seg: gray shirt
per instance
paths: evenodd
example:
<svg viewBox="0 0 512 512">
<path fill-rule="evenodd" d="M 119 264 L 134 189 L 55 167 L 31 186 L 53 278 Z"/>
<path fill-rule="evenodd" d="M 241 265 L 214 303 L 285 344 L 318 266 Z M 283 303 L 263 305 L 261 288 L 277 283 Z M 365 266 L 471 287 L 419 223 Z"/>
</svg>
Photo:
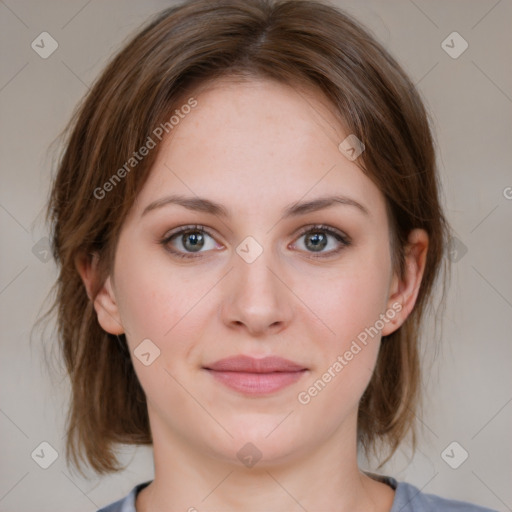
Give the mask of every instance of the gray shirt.
<svg viewBox="0 0 512 512">
<path fill-rule="evenodd" d="M 415 486 L 404 482 L 397 482 L 397 480 L 391 477 L 376 475 L 371 476 L 391 486 L 395 491 L 395 495 L 392 507 L 390 512 L 497 512 L 496 510 L 478 506 L 466 502 L 455 500 L 445 499 L 435 495 L 423 493 Z M 138 492 L 151 483 L 150 481 L 136 485 L 126 497 L 99 510 L 98 512 L 136 512 L 135 505 L 136 496 Z"/>
</svg>

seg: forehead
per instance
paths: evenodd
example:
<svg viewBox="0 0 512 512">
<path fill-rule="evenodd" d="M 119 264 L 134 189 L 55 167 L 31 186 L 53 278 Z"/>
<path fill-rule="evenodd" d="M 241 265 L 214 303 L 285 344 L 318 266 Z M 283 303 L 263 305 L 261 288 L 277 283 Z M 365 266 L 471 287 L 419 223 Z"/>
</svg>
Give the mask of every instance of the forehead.
<svg viewBox="0 0 512 512">
<path fill-rule="evenodd" d="M 348 135 L 330 103 L 318 90 L 296 87 L 267 79 L 241 80 L 222 78 L 203 85 L 180 100 L 185 105 L 192 97 L 198 104 L 192 109 L 184 109 L 179 121 L 160 143 L 158 156 L 137 202 L 139 211 L 166 192 L 207 197 L 222 204 L 229 204 L 238 213 L 248 208 L 250 203 L 260 203 L 260 214 L 263 198 L 266 207 L 273 205 L 279 207 L 302 198 L 309 199 L 321 195 L 337 193 L 351 196 L 356 200 L 380 208 L 383 214 L 384 200 L 379 190 L 354 162 L 348 159 L 337 147 Z M 179 101 L 176 108 L 180 110 Z"/>
</svg>

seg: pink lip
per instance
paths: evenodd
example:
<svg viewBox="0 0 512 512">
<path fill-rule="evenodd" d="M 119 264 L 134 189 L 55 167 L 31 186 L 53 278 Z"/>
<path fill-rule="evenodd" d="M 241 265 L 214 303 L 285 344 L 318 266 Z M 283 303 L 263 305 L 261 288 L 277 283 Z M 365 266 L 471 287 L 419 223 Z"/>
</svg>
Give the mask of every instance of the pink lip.
<svg viewBox="0 0 512 512">
<path fill-rule="evenodd" d="M 230 388 L 243 393 L 255 395 L 276 392 L 290 385 L 300 379 L 307 370 L 304 366 L 282 358 L 274 356 L 259 359 L 241 355 L 220 360 L 204 367 L 214 378 Z"/>
</svg>

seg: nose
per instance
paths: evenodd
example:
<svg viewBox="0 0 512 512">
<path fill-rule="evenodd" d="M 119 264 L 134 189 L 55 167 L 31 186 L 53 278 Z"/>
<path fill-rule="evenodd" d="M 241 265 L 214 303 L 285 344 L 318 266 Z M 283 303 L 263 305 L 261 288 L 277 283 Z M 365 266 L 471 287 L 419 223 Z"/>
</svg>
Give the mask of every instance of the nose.
<svg viewBox="0 0 512 512">
<path fill-rule="evenodd" d="M 293 316 L 293 294 L 287 286 L 284 272 L 277 258 L 273 257 L 272 250 L 264 250 L 256 260 L 249 263 L 236 253 L 232 256 L 234 267 L 229 276 L 221 312 L 223 322 L 231 329 L 244 330 L 252 336 L 262 336 L 279 333 L 289 325 Z"/>
</svg>

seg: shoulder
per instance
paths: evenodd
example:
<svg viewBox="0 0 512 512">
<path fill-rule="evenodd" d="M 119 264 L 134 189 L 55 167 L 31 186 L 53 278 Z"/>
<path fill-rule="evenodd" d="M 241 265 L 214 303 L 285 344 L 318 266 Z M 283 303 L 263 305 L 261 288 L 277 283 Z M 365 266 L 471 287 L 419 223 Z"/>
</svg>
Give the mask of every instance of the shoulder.
<svg viewBox="0 0 512 512">
<path fill-rule="evenodd" d="M 464 501 L 443 498 L 433 494 L 424 493 L 414 485 L 404 482 L 398 482 L 395 478 L 366 471 L 366 475 L 376 480 L 386 484 L 395 490 L 395 496 L 390 512 L 497 512 L 497 510 L 475 505 Z"/>
<path fill-rule="evenodd" d="M 397 482 L 394 478 L 378 475 L 377 479 L 390 485 L 395 491 L 395 496 L 392 507 L 391 512 L 497 512 L 496 510 L 471 504 L 463 501 L 447 499 L 436 495 L 421 492 L 416 486 L 403 482 Z M 100 512 L 136 512 L 135 505 L 137 493 L 152 482 L 150 481 L 136 485 L 127 496 L 97 511 Z M 374 479 L 377 475 L 371 475 Z"/>
<path fill-rule="evenodd" d="M 96 512 L 136 512 L 135 504 L 137 493 L 152 482 L 148 481 L 139 484 L 134 487 L 130 492 L 130 493 L 123 498 L 100 509 Z"/>
<path fill-rule="evenodd" d="M 393 479 L 390 480 L 394 480 L 396 492 L 392 508 L 390 512 L 482 512 L 497 512 L 496 510 L 471 504 L 467 502 L 463 501 L 448 499 L 436 495 L 421 492 L 418 488 L 411 484 L 404 482 L 397 482 Z"/>
</svg>

